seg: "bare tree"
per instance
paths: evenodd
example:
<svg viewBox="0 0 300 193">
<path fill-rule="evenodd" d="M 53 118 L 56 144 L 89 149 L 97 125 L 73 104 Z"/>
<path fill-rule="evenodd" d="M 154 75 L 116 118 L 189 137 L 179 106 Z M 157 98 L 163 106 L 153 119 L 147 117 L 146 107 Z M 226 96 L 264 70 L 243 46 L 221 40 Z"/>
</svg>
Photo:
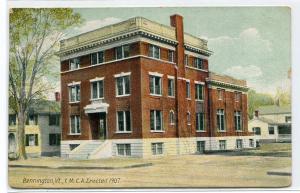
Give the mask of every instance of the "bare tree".
<svg viewBox="0 0 300 193">
<path fill-rule="evenodd" d="M 52 87 L 45 81 L 45 77 L 50 74 L 50 65 L 55 53 L 58 48 L 58 42 L 62 39 L 64 34 L 63 31 L 72 26 L 79 24 L 81 21 L 81 17 L 71 9 L 28 9 L 14 9 L 10 10 L 10 25 L 9 23 L 10 47 L 9 86 L 9 99 L 10 107 L 16 112 L 18 121 L 17 132 L 19 159 L 26 159 L 24 134 L 25 124 L 27 117 L 28 108 L 29 108 L 34 99 L 39 99 L 45 95 L 46 91 Z"/>
</svg>

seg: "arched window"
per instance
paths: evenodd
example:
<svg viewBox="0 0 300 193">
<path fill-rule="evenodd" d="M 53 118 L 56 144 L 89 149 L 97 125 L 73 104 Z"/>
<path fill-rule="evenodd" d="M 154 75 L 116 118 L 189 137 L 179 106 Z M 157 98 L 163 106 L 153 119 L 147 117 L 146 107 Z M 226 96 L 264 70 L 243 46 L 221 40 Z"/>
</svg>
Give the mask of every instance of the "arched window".
<svg viewBox="0 0 300 193">
<path fill-rule="evenodd" d="M 187 115 L 187 124 L 190 125 L 191 123 L 191 114 L 188 110 Z"/>
<path fill-rule="evenodd" d="M 174 112 L 172 109 L 169 113 L 169 121 L 170 125 L 175 125 L 175 117 Z"/>
</svg>

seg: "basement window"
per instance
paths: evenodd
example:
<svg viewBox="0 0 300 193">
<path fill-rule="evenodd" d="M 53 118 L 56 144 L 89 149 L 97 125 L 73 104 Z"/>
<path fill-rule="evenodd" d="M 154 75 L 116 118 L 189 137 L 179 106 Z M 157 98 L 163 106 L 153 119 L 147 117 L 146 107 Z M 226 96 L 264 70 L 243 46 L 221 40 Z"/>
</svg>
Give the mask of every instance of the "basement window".
<svg viewBox="0 0 300 193">
<path fill-rule="evenodd" d="M 131 156 L 131 144 L 117 144 L 117 155 L 120 156 Z"/>
</svg>

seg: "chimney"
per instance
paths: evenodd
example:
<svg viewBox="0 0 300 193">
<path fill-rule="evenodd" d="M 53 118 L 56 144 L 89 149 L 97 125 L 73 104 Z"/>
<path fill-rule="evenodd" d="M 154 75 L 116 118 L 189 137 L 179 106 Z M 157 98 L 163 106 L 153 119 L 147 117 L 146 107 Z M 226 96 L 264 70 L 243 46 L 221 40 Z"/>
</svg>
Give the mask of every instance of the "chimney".
<svg viewBox="0 0 300 193">
<path fill-rule="evenodd" d="M 183 21 L 183 17 L 180 15 L 176 14 L 171 16 L 170 17 L 170 25 L 173 27 L 175 27 L 176 38 L 178 42 L 178 43 L 176 47 L 176 57 L 175 61 L 178 67 L 178 75 L 181 77 L 185 77 L 185 73 L 184 54 L 184 34 Z"/>
<path fill-rule="evenodd" d="M 60 96 L 60 92 L 55 92 L 55 101 L 58 102 L 60 101 L 61 97 Z"/>
<path fill-rule="evenodd" d="M 259 111 L 257 110 L 255 110 L 255 115 L 254 113 L 256 119 L 257 118 L 259 117 Z"/>
</svg>

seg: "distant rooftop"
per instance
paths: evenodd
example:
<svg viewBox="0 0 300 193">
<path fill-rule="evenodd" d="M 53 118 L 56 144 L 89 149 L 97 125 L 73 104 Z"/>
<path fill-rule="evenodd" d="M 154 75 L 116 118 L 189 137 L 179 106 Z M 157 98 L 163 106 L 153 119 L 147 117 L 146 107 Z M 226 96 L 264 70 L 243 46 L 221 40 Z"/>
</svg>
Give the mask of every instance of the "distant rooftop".
<svg viewBox="0 0 300 193">
<path fill-rule="evenodd" d="M 291 113 L 291 107 L 290 105 L 282 106 L 273 105 L 269 105 L 267 106 L 262 106 L 257 109 L 259 111 L 259 115 L 278 114 L 282 114 Z"/>
<path fill-rule="evenodd" d="M 160 36 L 171 42 L 177 42 L 176 37 L 175 28 L 170 26 L 164 25 L 147 19 L 142 17 L 135 17 L 119 23 L 110 25 L 88 32 L 66 39 L 61 41 L 60 53 L 66 52 L 72 49 L 78 49 L 84 46 L 95 44 L 100 41 L 105 40 L 138 31 L 142 31 L 148 33 Z M 193 36 L 185 32 L 184 37 L 185 45 L 201 49 L 208 51 L 207 45 L 207 41 L 203 39 Z"/>
<path fill-rule="evenodd" d="M 60 102 L 47 100 L 37 100 L 39 101 L 35 101 L 29 108 L 29 113 L 41 114 L 60 113 Z M 9 114 L 15 114 L 15 113 L 10 107 L 9 112 Z"/>
<path fill-rule="evenodd" d="M 227 75 L 223 75 L 212 72 L 210 72 L 209 75 L 209 79 L 210 81 L 214 81 L 223 82 L 229 84 L 236 85 L 244 87 L 247 87 L 247 82 L 244 80 L 237 79 Z"/>
</svg>

